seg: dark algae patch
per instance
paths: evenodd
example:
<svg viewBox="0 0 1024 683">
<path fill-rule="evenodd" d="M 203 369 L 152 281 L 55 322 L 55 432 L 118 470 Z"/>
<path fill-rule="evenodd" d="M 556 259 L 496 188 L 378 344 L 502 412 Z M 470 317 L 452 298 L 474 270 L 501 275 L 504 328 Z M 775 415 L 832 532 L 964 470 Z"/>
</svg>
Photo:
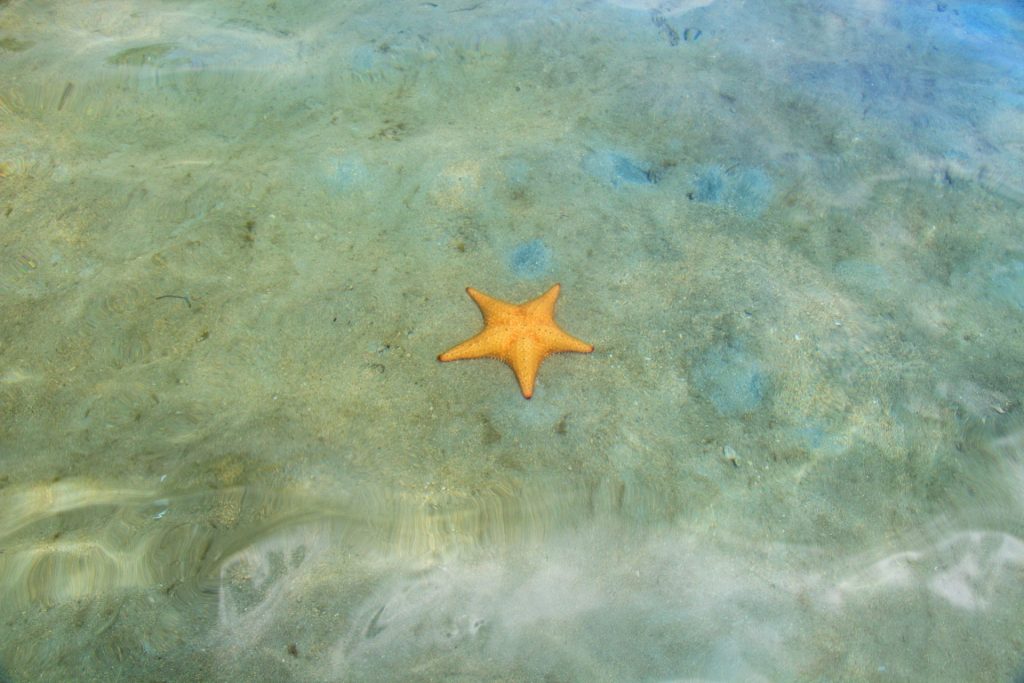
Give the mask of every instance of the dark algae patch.
<svg viewBox="0 0 1024 683">
<path fill-rule="evenodd" d="M 27 41 L 23 41 L 9 37 L 2 37 L 0 40 L 0 50 L 3 50 L 13 52 L 21 52 L 26 50 L 31 47 L 34 43 Z M 4 2 L 0 2 L 0 6 L 3 6 Z"/>
<path fill-rule="evenodd" d="M 123 50 L 108 58 L 108 63 L 113 65 L 136 66 L 142 66 L 152 64 L 172 51 L 177 46 L 172 43 L 157 43 Z"/>
</svg>

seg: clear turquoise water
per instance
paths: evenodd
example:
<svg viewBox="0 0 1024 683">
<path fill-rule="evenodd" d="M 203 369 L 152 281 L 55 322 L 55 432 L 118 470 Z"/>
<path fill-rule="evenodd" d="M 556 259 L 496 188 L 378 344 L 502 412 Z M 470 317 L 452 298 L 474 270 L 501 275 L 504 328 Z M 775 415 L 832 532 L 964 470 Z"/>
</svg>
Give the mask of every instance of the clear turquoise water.
<svg viewBox="0 0 1024 683">
<path fill-rule="evenodd" d="M 536 1 L 516 2 L 7 2 L 0 16 L 0 681 L 56 680 L 1017 681 L 1024 673 L 1021 389 L 1024 364 L 1024 11 L 1018 3 Z M 480 319 L 465 286 L 517 303 L 531 298 L 561 282 L 558 321 L 597 350 L 548 358 L 531 401 L 521 398 L 511 372 L 494 360 L 438 364 L 436 355 L 479 330 Z"/>
</svg>

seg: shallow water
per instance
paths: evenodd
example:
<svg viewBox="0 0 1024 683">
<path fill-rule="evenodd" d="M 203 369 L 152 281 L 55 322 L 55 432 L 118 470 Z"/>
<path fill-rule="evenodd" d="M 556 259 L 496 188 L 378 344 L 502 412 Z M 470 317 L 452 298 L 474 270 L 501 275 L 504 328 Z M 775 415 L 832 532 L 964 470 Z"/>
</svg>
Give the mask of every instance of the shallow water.
<svg viewBox="0 0 1024 683">
<path fill-rule="evenodd" d="M 517 2 L 0 2 L 0 681 L 50 680 L 1013 681 L 1023 676 L 1024 432 L 1020 406 L 1024 364 L 1024 11 L 1018 3 L 521 1 Z M 437 355 L 480 329 L 466 285 L 515 303 L 535 297 L 559 281 L 558 323 L 597 350 L 547 358 L 531 401 L 497 360 L 437 363 Z"/>
</svg>

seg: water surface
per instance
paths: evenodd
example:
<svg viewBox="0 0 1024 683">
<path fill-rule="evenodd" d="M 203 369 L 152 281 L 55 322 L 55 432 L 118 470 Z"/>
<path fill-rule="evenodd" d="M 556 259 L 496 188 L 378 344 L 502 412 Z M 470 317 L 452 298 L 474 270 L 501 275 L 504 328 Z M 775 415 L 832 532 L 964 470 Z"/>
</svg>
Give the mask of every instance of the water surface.
<svg viewBox="0 0 1024 683">
<path fill-rule="evenodd" d="M 1024 11 L 1017 2 L 653 2 L 603 0 L 503 2 L 9 2 L 0 9 L 0 680 L 523 680 L 928 680 L 1016 680 L 1024 670 L 1021 388 L 1024 377 Z M 520 397 L 512 372 L 494 360 L 438 364 L 436 355 L 480 329 L 466 285 L 515 303 L 533 298 L 561 282 L 558 321 L 597 350 L 547 359 L 531 401 Z"/>
</svg>

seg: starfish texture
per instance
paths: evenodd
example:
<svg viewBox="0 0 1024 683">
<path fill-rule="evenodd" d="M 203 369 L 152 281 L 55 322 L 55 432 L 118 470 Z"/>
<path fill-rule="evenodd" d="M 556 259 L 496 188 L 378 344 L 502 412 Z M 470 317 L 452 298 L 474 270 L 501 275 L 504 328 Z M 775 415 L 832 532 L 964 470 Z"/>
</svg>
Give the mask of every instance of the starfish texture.
<svg viewBox="0 0 1024 683">
<path fill-rule="evenodd" d="M 561 286 L 555 283 L 547 292 L 533 300 L 517 305 L 498 300 L 470 287 L 466 291 L 478 306 L 482 314 L 485 327 L 480 333 L 438 356 L 439 362 L 480 358 L 495 358 L 507 363 L 515 373 L 524 398 L 531 398 L 539 366 L 549 354 L 563 352 L 591 353 L 595 347 L 564 332 L 554 320 L 554 308 Z"/>
</svg>

